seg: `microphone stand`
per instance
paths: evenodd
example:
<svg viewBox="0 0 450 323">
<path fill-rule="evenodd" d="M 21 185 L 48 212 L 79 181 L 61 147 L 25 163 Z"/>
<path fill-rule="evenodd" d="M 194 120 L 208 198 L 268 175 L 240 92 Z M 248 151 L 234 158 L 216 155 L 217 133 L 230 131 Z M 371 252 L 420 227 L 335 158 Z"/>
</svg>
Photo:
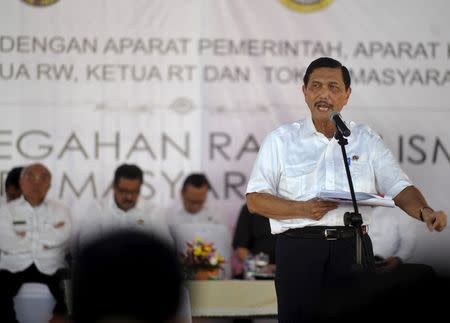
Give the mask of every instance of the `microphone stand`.
<svg viewBox="0 0 450 323">
<path fill-rule="evenodd" d="M 338 142 L 341 147 L 342 154 L 351 195 L 354 212 L 346 212 L 344 215 L 344 222 L 345 226 L 350 226 L 354 227 L 355 231 L 356 253 L 356 263 L 354 266 L 353 271 L 360 272 L 364 270 L 364 266 L 362 262 L 362 253 L 363 249 L 362 236 L 362 223 L 363 223 L 361 214 L 359 212 L 350 171 L 345 147 L 348 143 L 348 141 L 341 132 L 337 129 L 335 133 L 334 137 Z"/>
</svg>

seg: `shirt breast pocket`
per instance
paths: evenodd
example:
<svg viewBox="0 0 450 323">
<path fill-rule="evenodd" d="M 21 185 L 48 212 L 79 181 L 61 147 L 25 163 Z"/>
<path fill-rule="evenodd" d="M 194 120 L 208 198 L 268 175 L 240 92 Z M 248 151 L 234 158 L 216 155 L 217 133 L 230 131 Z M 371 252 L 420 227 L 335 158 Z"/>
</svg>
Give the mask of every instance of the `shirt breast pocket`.
<svg viewBox="0 0 450 323">
<path fill-rule="evenodd" d="M 353 162 L 350 167 L 353 182 L 355 191 L 363 192 L 367 192 L 371 191 L 371 188 L 374 176 L 373 177 L 373 172 L 368 162 L 359 161 L 357 162 Z"/>
<path fill-rule="evenodd" d="M 16 232 L 25 232 L 29 230 L 29 226 L 26 220 L 24 219 L 14 219 L 13 222 L 13 230 Z"/>
<path fill-rule="evenodd" d="M 284 189 L 284 193 L 285 197 L 292 199 L 301 199 L 302 196 L 315 189 L 315 164 L 310 165 L 292 166 L 288 166 L 285 168 Z"/>
</svg>

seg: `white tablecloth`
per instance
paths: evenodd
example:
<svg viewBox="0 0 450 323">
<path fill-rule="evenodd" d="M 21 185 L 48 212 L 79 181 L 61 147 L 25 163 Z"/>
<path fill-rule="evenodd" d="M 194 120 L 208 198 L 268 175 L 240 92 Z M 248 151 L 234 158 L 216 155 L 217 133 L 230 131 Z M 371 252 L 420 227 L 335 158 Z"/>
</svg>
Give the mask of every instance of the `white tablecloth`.
<svg viewBox="0 0 450 323">
<path fill-rule="evenodd" d="M 190 281 L 186 284 L 190 295 L 192 317 L 240 317 L 244 316 L 255 317 L 269 317 L 277 315 L 277 305 L 274 280 L 210 280 L 206 281 Z"/>
</svg>

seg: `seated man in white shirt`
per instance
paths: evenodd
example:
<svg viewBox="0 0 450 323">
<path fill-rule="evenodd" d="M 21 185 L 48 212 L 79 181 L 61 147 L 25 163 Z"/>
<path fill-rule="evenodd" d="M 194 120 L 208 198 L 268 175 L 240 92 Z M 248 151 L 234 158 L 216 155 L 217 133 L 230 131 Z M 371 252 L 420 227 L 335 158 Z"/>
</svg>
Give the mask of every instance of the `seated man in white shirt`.
<svg viewBox="0 0 450 323">
<path fill-rule="evenodd" d="M 373 249 L 377 266 L 377 270 L 382 271 L 389 271 L 394 269 L 404 262 L 411 258 L 415 244 L 415 226 L 409 218 L 403 216 L 395 209 L 382 208 L 375 211 L 370 223 L 370 236 L 372 241 Z"/>
<path fill-rule="evenodd" d="M 140 192 L 143 181 L 143 172 L 138 166 L 130 164 L 123 164 L 115 170 L 113 185 L 113 195 L 99 201 L 95 201 L 88 209 L 81 219 L 80 224 L 77 243 L 83 243 L 88 239 L 93 238 L 112 230 L 128 228 L 140 229 L 157 235 L 171 244 L 172 240 L 164 217 L 164 213 L 162 209 L 140 198 Z"/>
<path fill-rule="evenodd" d="M 225 219 L 219 209 L 208 207 L 207 202 L 208 194 L 210 190 L 210 184 L 206 176 L 200 173 L 192 173 L 184 180 L 181 191 L 181 203 L 179 202 L 169 209 L 167 216 L 169 222 L 170 230 L 179 252 L 184 252 L 188 242 L 192 242 L 196 238 L 200 238 L 206 242 L 214 244 L 219 254 L 224 257 L 226 262 L 223 273 L 224 277 L 231 277 L 231 270 L 229 265 L 231 254 L 231 246 L 230 235 L 225 224 Z"/>
<path fill-rule="evenodd" d="M 379 273 L 390 273 L 395 272 L 397 280 L 401 275 L 406 280 L 422 279 L 424 277 L 434 278 L 435 273 L 434 269 L 429 265 L 417 263 L 412 263 L 411 260 L 415 246 L 416 234 L 416 226 L 412 219 L 405 217 L 395 209 L 383 208 L 380 210 L 376 210 L 371 220 L 369 228 L 370 235 L 373 247 L 373 251 L 375 258 L 376 271 Z"/>
<path fill-rule="evenodd" d="M 27 167 L 21 172 L 20 185 L 23 196 L 4 205 L 0 209 L 0 322 L 17 322 L 14 307 L 13 298 L 18 292 L 23 283 L 30 282 L 36 282 L 46 284 L 56 301 L 54 309 L 55 319 L 63 319 L 67 311 L 64 299 L 64 293 L 60 286 L 61 277 L 57 271 L 66 267 L 64 259 L 67 249 L 67 243 L 70 237 L 71 229 L 71 217 L 68 207 L 46 197 L 50 187 L 51 175 L 48 169 L 43 164 L 34 164 Z"/>
</svg>

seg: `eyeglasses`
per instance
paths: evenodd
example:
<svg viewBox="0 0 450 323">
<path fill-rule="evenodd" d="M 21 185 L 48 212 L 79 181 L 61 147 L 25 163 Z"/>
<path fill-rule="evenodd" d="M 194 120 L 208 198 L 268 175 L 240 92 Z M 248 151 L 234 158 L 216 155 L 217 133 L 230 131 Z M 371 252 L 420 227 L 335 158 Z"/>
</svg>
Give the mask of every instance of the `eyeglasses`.
<svg viewBox="0 0 450 323">
<path fill-rule="evenodd" d="M 30 181 L 37 182 L 46 181 L 50 179 L 50 175 L 48 174 L 40 174 L 26 173 L 22 176 L 28 180 Z"/>
<path fill-rule="evenodd" d="M 131 190 L 119 187 L 116 187 L 115 189 L 116 193 L 124 195 L 132 195 L 134 196 L 139 195 L 140 191 L 140 189 L 135 190 Z"/>
</svg>

